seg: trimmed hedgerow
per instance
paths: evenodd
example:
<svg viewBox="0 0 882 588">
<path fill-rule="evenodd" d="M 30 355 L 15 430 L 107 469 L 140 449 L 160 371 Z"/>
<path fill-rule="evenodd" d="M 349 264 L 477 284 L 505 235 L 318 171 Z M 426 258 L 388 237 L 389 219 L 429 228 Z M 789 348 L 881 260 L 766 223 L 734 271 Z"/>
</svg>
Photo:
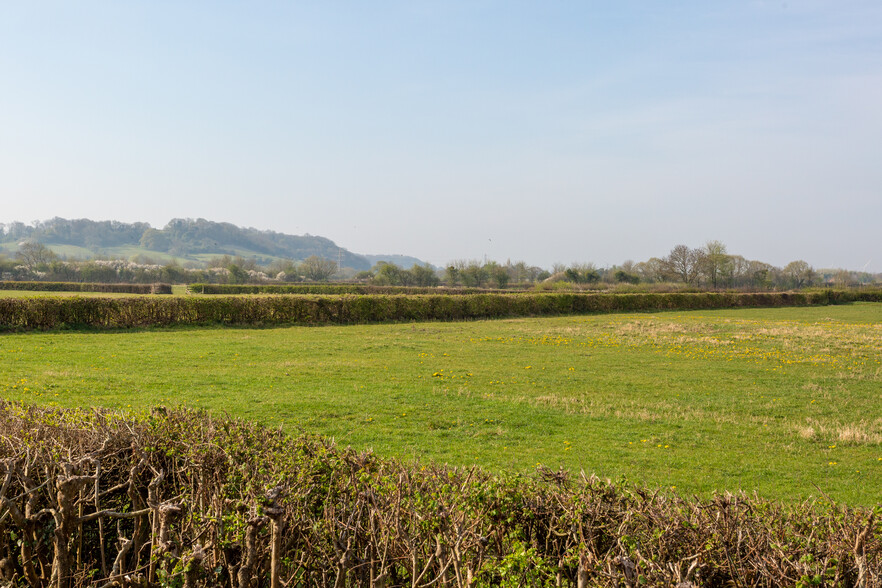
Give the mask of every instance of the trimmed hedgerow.
<svg viewBox="0 0 882 588">
<path fill-rule="evenodd" d="M 331 441 L 311 436 L 292 437 L 248 422 L 180 409 L 131 414 L 98 410 L 58 410 L 0 401 L 0 505 L 0 571 L 5 585 L 58 586 L 180 586 L 184 587 L 247 586 L 452 586 L 693 587 L 700 586 L 879 586 L 882 579 L 882 522 L 868 509 L 847 507 L 822 499 L 795 504 L 774 503 L 755 496 L 721 494 L 702 500 L 539 466 L 534 476 L 495 475 L 475 467 L 457 468 L 428 463 L 407 463 L 335 446 Z"/>
<path fill-rule="evenodd" d="M 59 282 L 21 281 L 1 281 L 0 290 L 30 291 L 45 292 L 81 292 L 104 293 L 140 294 L 172 294 L 172 287 L 168 284 L 126 284 Z"/>
<path fill-rule="evenodd" d="M 517 293 L 524 290 L 495 290 L 475 288 L 418 287 L 410 286 L 381 286 L 362 284 L 221 284 L 193 283 L 188 286 L 192 293 L 211 295 L 277 294 L 356 295 L 394 294 L 409 295 L 432 294 L 460 295 L 491 292 L 498 293 Z"/>
<path fill-rule="evenodd" d="M 811 305 L 823 305 L 861 300 L 882 301 L 882 292 L 819 291 L 815 292 L 742 294 L 729 293 L 578 294 L 574 293 L 500 295 L 496 294 L 391 296 L 299 296 L 155 297 L 119 298 L 80 297 L 66 298 L 0 298 L 0 329 L 21 330 L 84 327 L 108 329 L 158 326 L 219 324 L 243 326 L 349 324 L 412 321 L 442 321 L 575 314 Z"/>
</svg>

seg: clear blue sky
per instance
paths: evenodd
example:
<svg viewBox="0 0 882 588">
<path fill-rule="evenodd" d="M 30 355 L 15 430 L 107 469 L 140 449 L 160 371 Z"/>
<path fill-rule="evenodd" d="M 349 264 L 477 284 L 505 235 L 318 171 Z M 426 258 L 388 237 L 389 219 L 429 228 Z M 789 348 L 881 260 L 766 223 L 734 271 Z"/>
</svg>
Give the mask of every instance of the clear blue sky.
<svg viewBox="0 0 882 588">
<path fill-rule="evenodd" d="M 159 228 L 175 217 L 199 217 L 282 232 L 325 236 L 356 253 L 406 253 L 440 265 L 454 259 L 522 260 L 548 268 L 552 263 L 590 262 L 606 265 L 664 255 L 680 242 L 694 247 L 718 239 L 733 253 L 779 265 L 801 258 L 816 266 L 882 271 L 882 3 L 877 0 L 564 1 L 470 0 L 230 2 L 133 1 L 21 2 L 0 0 L 0 222 L 45 220 L 52 217 L 146 221 Z"/>
</svg>

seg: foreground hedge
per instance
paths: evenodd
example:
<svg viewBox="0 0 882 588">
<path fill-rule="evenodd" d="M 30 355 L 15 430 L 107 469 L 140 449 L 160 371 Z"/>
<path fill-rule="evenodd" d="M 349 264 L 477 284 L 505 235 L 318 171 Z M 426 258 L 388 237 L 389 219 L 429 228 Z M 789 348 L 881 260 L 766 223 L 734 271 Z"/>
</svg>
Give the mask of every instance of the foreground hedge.
<svg viewBox="0 0 882 588">
<path fill-rule="evenodd" d="M 119 293 L 126 294 L 171 294 L 172 290 L 169 284 L 125 284 L 62 282 L 18 281 L 0 281 L 0 290 L 32 291 L 67 292 Z"/>
<path fill-rule="evenodd" d="M 479 469 L 403 463 L 344 448 L 314 437 L 295 438 L 239 420 L 220 419 L 192 411 L 156 409 L 152 414 L 132 415 L 101 411 L 64 411 L 0 402 L 0 510 L 0 574 L 7 585 L 54 586 L 388 586 L 762 586 L 879 586 L 882 579 L 882 524 L 870 511 L 833 504 L 825 500 L 788 505 L 742 495 L 719 495 L 707 500 L 687 499 L 583 475 L 577 478 L 540 467 L 534 476 L 493 475 Z"/>
<path fill-rule="evenodd" d="M 11 330 L 49 329 L 64 327 L 125 328 L 156 326 L 220 324 L 249 326 L 298 324 L 305 325 L 372 323 L 403 321 L 440 321 L 571 314 L 814 305 L 850 302 L 859 300 L 882 301 L 882 292 L 821 291 L 817 292 L 744 294 L 728 293 L 571 294 L 567 293 L 502 295 L 486 294 L 455 296 L 307 296 L 123 298 L 0 298 L 0 329 Z"/>
</svg>

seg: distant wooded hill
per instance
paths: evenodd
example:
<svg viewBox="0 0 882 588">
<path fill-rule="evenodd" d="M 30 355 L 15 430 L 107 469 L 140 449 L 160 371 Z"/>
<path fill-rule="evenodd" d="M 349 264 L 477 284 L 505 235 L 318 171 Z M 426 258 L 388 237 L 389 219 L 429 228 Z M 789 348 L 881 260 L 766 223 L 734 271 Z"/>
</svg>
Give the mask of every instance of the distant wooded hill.
<svg viewBox="0 0 882 588">
<path fill-rule="evenodd" d="M 145 223 L 126 223 L 115 221 L 70 220 L 55 218 L 50 220 L 29 225 L 19 222 L 0 224 L 0 244 L 6 251 L 14 251 L 20 241 L 31 240 L 42 243 L 59 255 L 73 258 L 110 257 L 131 258 L 137 256 L 150 257 L 162 262 L 175 259 L 205 262 L 213 257 L 227 255 L 256 259 L 261 264 L 269 263 L 275 259 L 288 259 L 300 261 L 313 255 L 341 262 L 341 266 L 361 270 L 368 270 L 379 261 L 387 261 L 405 268 L 425 263 L 418 259 L 402 255 L 360 255 L 343 249 L 327 238 L 309 235 L 297 236 L 199 219 L 172 219 L 163 229 L 156 229 Z"/>
</svg>

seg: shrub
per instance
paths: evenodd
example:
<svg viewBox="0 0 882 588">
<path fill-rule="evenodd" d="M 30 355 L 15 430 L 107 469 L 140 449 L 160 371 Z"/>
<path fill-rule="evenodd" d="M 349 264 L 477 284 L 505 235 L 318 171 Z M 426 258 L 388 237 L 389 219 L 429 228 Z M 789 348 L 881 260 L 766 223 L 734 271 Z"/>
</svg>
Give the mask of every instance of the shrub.
<svg viewBox="0 0 882 588">
<path fill-rule="evenodd" d="M 46 409 L 0 401 L 0 419 L 3 515 L 0 519 L 0 571 L 9 585 L 56 586 L 318 586 L 687 586 L 878 585 L 882 571 L 882 523 L 868 510 L 837 505 L 824 500 L 789 505 L 727 493 L 702 500 L 540 467 L 533 476 L 494 475 L 479 469 L 402 462 L 337 446 L 314 436 L 290 437 L 248 422 L 181 409 L 158 408 L 149 413 Z"/>
<path fill-rule="evenodd" d="M 474 288 L 457 288 L 414 286 L 374 285 L 356 284 L 220 284 L 193 283 L 188 287 L 192 293 L 209 295 L 278 294 L 355 295 L 384 294 L 406 294 L 410 295 L 435 294 L 461 295 L 492 292 L 500 293 L 513 292 L 512 290 L 494 290 Z"/>
<path fill-rule="evenodd" d="M 882 292 L 819 291 L 815 292 L 746 294 L 721 292 L 705 293 L 654 293 L 620 294 L 552 293 L 433 295 L 346 295 L 342 296 L 292 295 L 263 296 L 90 298 L 86 297 L 60 298 L 0 298 L 0 329 L 11 330 L 49 329 L 67 327 L 116 328 L 135 328 L 157 326 L 218 324 L 243 326 L 348 324 L 405 321 L 494 319 L 504 317 L 626 312 L 645 312 L 745 307 L 767 307 L 841 303 L 861 300 L 882 301 Z"/>
<path fill-rule="evenodd" d="M 31 291 L 66 292 L 120 293 L 125 294 L 171 294 L 172 290 L 169 284 L 133 284 L 101 283 L 57 282 L 13 281 L 0 282 L 0 290 Z"/>
</svg>

